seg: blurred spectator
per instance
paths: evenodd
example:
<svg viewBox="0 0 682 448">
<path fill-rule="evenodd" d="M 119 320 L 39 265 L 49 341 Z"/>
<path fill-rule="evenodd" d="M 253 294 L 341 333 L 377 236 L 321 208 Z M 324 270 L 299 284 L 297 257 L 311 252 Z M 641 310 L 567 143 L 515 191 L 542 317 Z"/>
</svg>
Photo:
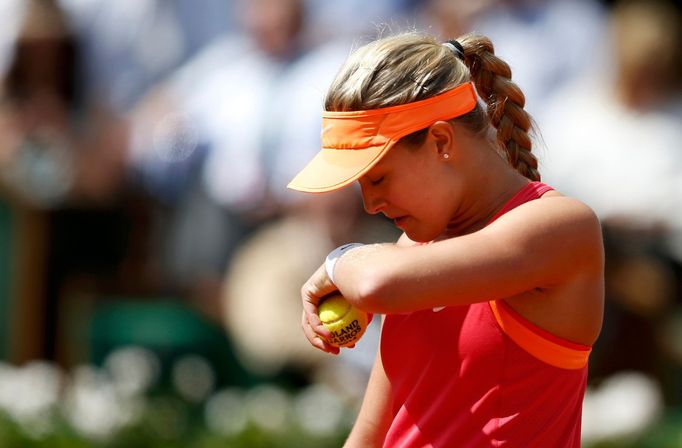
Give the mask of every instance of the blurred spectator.
<svg viewBox="0 0 682 448">
<path fill-rule="evenodd" d="M 495 45 L 495 52 L 510 63 L 514 80 L 522 89 L 526 98 L 526 109 L 537 119 L 548 99 L 558 88 L 585 73 L 603 65 L 602 57 L 605 50 L 602 46 L 605 24 L 605 13 L 601 5 L 593 0 L 489 0 L 473 2 L 464 0 L 428 0 L 423 4 L 421 26 L 445 40 L 454 38 L 469 31 L 489 36 Z"/>
<path fill-rule="evenodd" d="M 57 7 L 51 2 L 29 1 L 24 6 L 24 12 L 12 51 L 12 59 L 2 82 L 3 102 L 0 106 L 0 125 L 3 131 L 0 143 L 0 162 L 3 182 L 15 195 L 38 207 L 50 207 L 62 202 L 71 189 L 75 176 L 75 156 L 73 148 L 77 143 L 74 131 L 74 115 L 78 113 L 78 101 L 76 87 L 76 68 L 77 48 L 74 40 Z"/>
<path fill-rule="evenodd" d="M 369 2 L 362 0 L 347 0 L 335 2 L 330 2 L 326 0 L 305 0 L 310 16 L 308 33 L 313 40 L 321 40 L 370 38 L 387 28 L 396 27 L 400 29 L 414 26 L 413 12 L 424 0 L 376 0 Z"/>
<path fill-rule="evenodd" d="M 23 22 L 23 17 L 26 5 L 22 0 L 2 0 L 0 4 L 0 75 L 4 76 L 12 60 L 13 54 L 13 48 L 20 28 Z"/>
<path fill-rule="evenodd" d="M 325 202 L 287 191 L 286 183 L 319 148 L 322 99 L 335 70 L 351 48 L 346 39 L 325 41 L 311 32 L 307 4 L 299 0 L 260 0 L 235 3 L 243 33 L 229 34 L 213 42 L 143 101 L 137 111 L 130 158 L 145 177 L 145 184 L 172 205 L 165 216 L 160 269 L 175 287 L 189 292 L 207 312 L 215 317 L 223 316 L 245 362 L 261 374 L 275 375 L 285 370 L 301 373 L 320 357 L 304 345 L 299 326 L 299 283 L 330 248 L 343 242 L 368 235 L 359 222 L 360 200 L 351 190 Z M 171 132 L 161 134 L 173 140 L 171 158 L 159 144 L 158 131 L 168 128 Z M 261 323 L 278 314 L 280 318 L 267 327 Z M 217 309 L 221 299 L 225 314 Z M 169 120 L 177 125 L 166 127 Z"/>
<path fill-rule="evenodd" d="M 682 154 L 678 148 L 682 133 L 682 105 L 680 43 L 682 36 L 679 9 L 666 2 L 636 2 L 624 1 L 614 10 L 611 29 L 613 69 L 580 80 L 558 94 L 544 118 L 541 129 L 549 149 L 544 161 L 543 173 L 548 181 L 570 194 L 585 200 L 607 223 L 654 230 L 677 232 L 682 231 L 682 218 L 673 212 L 682 193 Z"/>
<path fill-rule="evenodd" d="M 232 26 L 231 0 L 121 0 L 114 2 L 103 0 L 58 0 L 65 11 L 83 47 L 84 92 L 91 101 L 100 103 L 120 114 L 126 112 L 152 87 L 207 43 Z"/>
<path fill-rule="evenodd" d="M 583 200 L 595 210 L 604 225 L 607 256 L 606 313 L 603 333 L 596 346 L 591 367 L 592 378 L 598 380 L 616 371 L 634 369 L 653 375 L 666 392 L 665 398 L 668 403 L 682 404 L 679 344 L 668 336 L 677 332 L 670 320 L 682 307 L 680 265 L 682 255 L 679 244 L 682 228 L 682 216 L 678 211 L 682 194 L 682 153 L 679 146 L 682 136 L 682 104 L 680 43 L 682 39 L 680 9 L 669 1 L 620 1 L 615 7 L 611 20 L 612 70 L 605 70 L 573 84 L 558 94 L 541 120 L 541 128 L 548 147 L 542 166 L 543 179 L 565 193 Z"/>
<path fill-rule="evenodd" d="M 80 48 L 58 3 L 50 0 L 32 0 L 22 3 L 23 11 L 10 62 L 2 83 L 4 100 L 0 106 L 0 183 L 3 187 L 3 200 L 14 204 L 13 212 L 23 220 L 15 238 L 17 242 L 16 265 L 31 260 L 22 276 L 16 274 L 17 290 L 31 291 L 30 297 L 17 293 L 14 306 L 21 341 L 15 350 L 20 357 L 55 356 L 57 322 L 60 317 L 60 300 L 77 277 L 90 283 L 108 276 L 114 277 L 127 249 L 122 241 L 127 236 L 125 218 L 119 207 L 118 194 L 123 177 L 123 155 L 121 134 L 111 121 L 105 126 L 94 125 L 98 118 L 87 113 L 79 87 Z"/>
<path fill-rule="evenodd" d="M 15 12 L 20 19 L 10 52 L 10 60 L 3 82 L 3 93 L 6 99 L 2 107 L 3 136 L 0 152 L 0 164 L 5 163 L 4 182 L 18 195 L 39 208 L 53 208 L 73 201 L 93 203 L 110 202 L 120 189 L 124 174 L 124 135 L 121 121 L 89 109 L 81 83 L 82 48 L 58 2 L 49 0 L 19 2 Z"/>
<path fill-rule="evenodd" d="M 682 37 L 679 9 L 667 2 L 637 2 L 623 1 L 615 8 L 612 19 L 611 34 L 613 68 L 580 80 L 558 94 L 543 119 L 546 123 L 542 129 L 549 149 L 543 171 L 545 178 L 566 192 L 584 200 L 609 224 L 655 231 L 659 230 L 673 234 L 682 230 L 682 216 L 673 212 L 681 194 L 682 155 L 678 144 L 682 135 L 682 91 L 679 41 Z"/>
<path fill-rule="evenodd" d="M 287 96 L 296 90 L 291 74 L 296 64 L 307 50 L 300 38 L 304 23 L 303 5 L 297 0 L 259 0 L 254 2 L 238 1 L 234 6 L 244 28 L 215 40 L 152 92 L 137 106 L 132 122 L 130 161 L 142 177 L 144 186 L 159 199 L 157 255 L 159 274 L 170 287 L 197 296 L 215 317 L 219 286 L 227 263 L 234 249 L 246 235 L 262 222 L 278 212 L 276 204 L 269 194 L 267 165 L 273 165 L 283 152 L 279 150 L 279 130 L 286 129 L 280 120 L 298 116 L 288 110 L 282 116 L 281 101 L 288 101 L 292 108 L 299 104 Z"/>
</svg>

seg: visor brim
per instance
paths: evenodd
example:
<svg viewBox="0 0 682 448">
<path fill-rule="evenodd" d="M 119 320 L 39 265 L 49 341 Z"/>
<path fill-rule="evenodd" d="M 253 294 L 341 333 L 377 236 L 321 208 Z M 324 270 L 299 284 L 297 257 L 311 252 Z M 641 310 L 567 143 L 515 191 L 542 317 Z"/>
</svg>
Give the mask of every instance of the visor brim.
<svg viewBox="0 0 682 448">
<path fill-rule="evenodd" d="M 323 148 L 298 174 L 286 187 L 295 190 L 310 193 L 323 193 L 338 190 L 350 184 L 362 176 L 373 167 L 392 146 L 394 142 L 388 142 L 380 147 L 371 147 L 360 150 L 342 150 L 330 148 Z"/>
</svg>

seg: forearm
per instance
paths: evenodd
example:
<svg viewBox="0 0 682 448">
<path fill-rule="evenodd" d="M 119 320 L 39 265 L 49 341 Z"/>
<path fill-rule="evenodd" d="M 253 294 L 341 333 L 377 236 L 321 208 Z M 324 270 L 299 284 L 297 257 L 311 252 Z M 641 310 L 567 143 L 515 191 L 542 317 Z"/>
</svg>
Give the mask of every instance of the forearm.
<svg viewBox="0 0 682 448">
<path fill-rule="evenodd" d="M 537 288 L 551 288 L 587 271 L 599 268 L 599 257 L 592 256 L 598 241 L 590 242 L 586 235 L 590 229 L 583 231 L 583 226 L 563 223 L 558 230 L 553 223 L 543 222 L 538 226 L 538 221 L 552 219 L 550 214 L 549 218 L 532 216 L 529 222 L 516 218 L 511 224 L 498 224 L 474 233 L 424 245 L 402 246 L 387 244 L 366 246 L 351 250 L 338 260 L 335 269 L 335 284 L 347 300 L 363 310 L 380 314 L 405 313 L 442 306 L 456 306 L 509 297 Z"/>
<path fill-rule="evenodd" d="M 399 282 L 404 282 L 406 278 L 401 278 L 400 272 L 404 269 L 401 265 L 405 254 L 401 251 L 406 248 L 389 243 L 384 244 L 373 244 L 351 249 L 338 260 L 334 269 L 334 283 L 345 298 L 354 305 L 366 311 L 381 314 L 388 314 L 396 311 L 393 307 L 397 305 L 396 300 L 403 300 L 391 294 L 390 289 L 394 288 Z M 394 298 L 390 301 L 386 299 L 390 296 Z"/>
<path fill-rule="evenodd" d="M 391 422 L 390 407 L 390 386 L 382 365 L 380 353 L 377 353 L 375 363 L 368 384 L 363 403 L 353 428 L 344 446 L 346 448 L 366 448 L 383 447 L 385 436 Z"/>
<path fill-rule="evenodd" d="M 379 427 L 369 425 L 367 421 L 358 421 L 354 426 L 348 438 L 343 446 L 345 448 L 379 448 L 383 447 L 385 436 L 385 431 L 382 432 L 383 428 L 377 428 Z"/>
<path fill-rule="evenodd" d="M 426 308 L 444 305 L 443 298 L 458 299 L 454 295 L 463 281 L 454 281 L 456 272 L 439 273 L 437 267 L 431 266 L 428 260 L 422 261 L 423 255 L 419 247 L 407 247 L 390 244 L 376 244 L 353 249 L 343 256 L 335 266 L 335 284 L 348 301 L 363 310 L 379 314 L 386 314 L 417 311 Z"/>
</svg>

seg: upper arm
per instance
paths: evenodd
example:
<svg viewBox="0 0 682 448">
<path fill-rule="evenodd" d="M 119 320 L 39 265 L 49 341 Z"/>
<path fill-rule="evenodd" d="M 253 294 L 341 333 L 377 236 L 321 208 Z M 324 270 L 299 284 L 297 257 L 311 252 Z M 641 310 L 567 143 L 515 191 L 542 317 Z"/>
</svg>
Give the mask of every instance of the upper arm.
<svg viewBox="0 0 682 448">
<path fill-rule="evenodd" d="M 476 251 L 486 251 L 480 257 L 479 273 L 475 276 L 479 281 L 492 280 L 500 290 L 493 298 L 500 298 L 535 288 L 550 288 L 564 283 L 582 275 L 602 274 L 603 266 L 603 245 L 600 223 L 593 211 L 579 201 L 564 197 L 552 197 L 544 200 L 527 203 L 525 207 L 502 216 L 498 221 L 471 236 L 471 241 L 466 241 L 467 236 L 459 242 L 469 245 L 460 247 L 473 258 Z"/>
<path fill-rule="evenodd" d="M 355 279 L 354 284 L 343 294 L 351 300 L 363 301 L 366 308 L 379 313 L 405 312 L 439 306 L 458 305 L 508 297 L 537 288 L 549 288 L 569 281 L 580 275 L 600 275 L 603 268 L 603 250 L 600 225 L 594 213 L 586 206 L 578 201 L 564 197 L 551 197 L 530 202 L 511 211 L 480 231 L 430 244 L 407 247 L 389 246 L 357 257 L 357 262 L 344 263 L 342 269 Z"/>
</svg>

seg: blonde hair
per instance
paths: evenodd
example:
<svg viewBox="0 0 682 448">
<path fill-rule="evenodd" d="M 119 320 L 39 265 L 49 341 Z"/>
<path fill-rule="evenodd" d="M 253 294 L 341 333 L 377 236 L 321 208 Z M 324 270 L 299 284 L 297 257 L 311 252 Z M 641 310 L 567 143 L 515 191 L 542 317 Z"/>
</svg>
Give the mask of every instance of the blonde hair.
<svg viewBox="0 0 682 448">
<path fill-rule="evenodd" d="M 475 135 L 484 133 L 490 124 L 496 128 L 498 143 L 505 149 L 510 164 L 520 173 L 531 180 L 540 180 L 536 157 L 531 152 L 531 139 L 529 134 L 532 124 L 531 116 L 524 110 L 525 98 L 519 87 L 511 81 L 511 71 L 507 63 L 495 56 L 493 45 L 487 37 L 469 34 L 457 39 L 464 51 L 464 61 L 457 57 L 451 49 L 437 41 L 434 37 L 412 32 L 397 35 L 373 41 L 352 53 L 333 81 L 325 100 L 325 110 L 330 111 L 366 110 L 403 104 L 435 96 L 468 81 L 473 81 L 480 96 L 487 103 L 487 115 L 479 105 L 468 114 L 451 120 L 462 124 Z M 407 143 L 416 143 L 426 134 L 422 131 L 406 137 Z"/>
</svg>

